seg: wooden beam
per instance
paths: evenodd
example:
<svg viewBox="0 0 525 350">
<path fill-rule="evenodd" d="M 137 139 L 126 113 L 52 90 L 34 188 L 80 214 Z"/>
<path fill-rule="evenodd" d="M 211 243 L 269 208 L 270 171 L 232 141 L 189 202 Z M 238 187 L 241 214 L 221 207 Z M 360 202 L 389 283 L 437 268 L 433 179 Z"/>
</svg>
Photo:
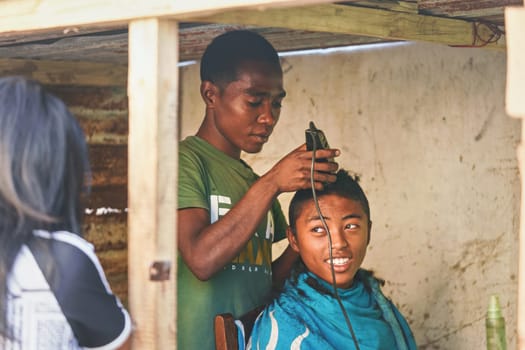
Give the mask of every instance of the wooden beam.
<svg viewBox="0 0 525 350">
<path fill-rule="evenodd" d="M 42 40 L 51 40 L 55 39 L 57 40 L 67 38 L 72 38 L 81 35 L 95 34 L 101 32 L 120 31 L 123 27 L 127 29 L 127 25 L 111 26 L 103 26 L 99 25 L 87 26 L 78 26 L 63 29 L 61 28 L 52 30 L 48 30 L 44 33 L 33 33 L 30 35 L 15 32 L 3 33 L 0 37 L 0 46 L 9 45 L 14 45 L 18 46 L 23 43 Z"/>
<path fill-rule="evenodd" d="M 461 17 L 466 18 L 476 16 L 487 18 L 487 17 L 495 15 L 501 16 L 505 7 L 514 5 L 523 4 L 522 0 L 451 0 L 418 0 L 417 3 L 419 10 L 423 13 L 441 16 Z"/>
<path fill-rule="evenodd" d="M 131 20 L 155 17 L 162 17 L 181 20 L 191 15 L 211 15 L 227 10 L 244 9 L 249 8 L 259 10 L 279 6 L 287 6 L 325 3 L 332 2 L 325 0 L 225 0 L 221 1 L 197 0 L 129 0 L 125 2 L 118 0 L 77 0 L 73 1 L 59 0 L 2 0 L 0 4 L 0 33 L 46 30 L 58 28 L 64 28 L 74 30 L 76 26 L 97 24 L 101 25 L 116 24 L 120 23 L 125 24 Z"/>
<path fill-rule="evenodd" d="M 264 27 L 279 27 L 297 30 L 302 30 L 349 34 L 383 38 L 389 40 L 406 40 L 439 43 L 454 46 L 480 46 L 484 45 L 483 40 L 488 40 L 492 34 L 488 26 L 484 25 L 475 26 L 472 22 L 461 20 L 429 16 L 346 5 L 319 5 L 297 8 L 270 9 L 265 11 L 244 10 L 226 12 L 212 16 L 191 18 L 192 21 L 201 22 L 252 25 Z M 502 34 L 498 41 L 484 46 L 490 48 L 505 49 L 505 39 Z"/>
<path fill-rule="evenodd" d="M 517 148 L 517 155 L 521 178 L 521 209 L 520 218 L 519 251 L 518 294 L 518 318 L 517 322 L 518 340 L 518 350 L 525 350 L 525 142 L 525 51 L 525 38 L 523 34 L 525 31 L 525 8 L 519 8 L 507 8 L 505 11 L 505 18 L 507 37 L 507 72 L 506 105 L 507 113 L 514 117 L 522 119 L 521 128 L 522 126 L 521 143 Z"/>
<path fill-rule="evenodd" d="M 38 81 L 47 85 L 74 85 L 97 86 L 125 86 L 127 79 L 127 66 L 103 63 L 62 61 L 48 61 L 17 59 L 0 59 L 0 76 L 11 75 L 21 75 Z"/>
<path fill-rule="evenodd" d="M 419 3 L 420 0 L 407 1 L 375 0 L 353 0 L 350 4 L 363 7 L 382 9 L 391 11 L 395 11 L 409 13 L 418 13 Z"/>
<path fill-rule="evenodd" d="M 129 99 L 128 190 L 129 212 L 128 218 L 129 236 L 128 241 L 129 295 L 131 315 L 135 325 L 133 340 L 133 349 L 156 349 L 176 349 L 176 253 L 177 169 L 177 141 L 178 59 L 178 23 L 170 20 L 146 19 L 131 22 L 129 28 L 129 75 L 128 93 Z"/>
<path fill-rule="evenodd" d="M 525 350 L 525 268 L 525 140 L 525 114 L 521 116 L 522 120 L 521 127 L 521 143 L 517 147 L 517 152 L 518 166 L 520 175 L 521 187 L 521 200 L 520 223 L 519 239 L 518 276 L 518 299 L 517 322 L 517 331 L 518 335 L 517 342 L 519 350 Z"/>
<path fill-rule="evenodd" d="M 506 8 L 505 17 L 507 36 L 507 76 L 506 99 L 506 110 L 509 115 L 517 117 L 525 117 L 525 105 L 524 101 L 525 95 L 525 29 L 525 8 L 514 7 Z M 523 313 L 525 317 L 525 308 Z"/>
</svg>

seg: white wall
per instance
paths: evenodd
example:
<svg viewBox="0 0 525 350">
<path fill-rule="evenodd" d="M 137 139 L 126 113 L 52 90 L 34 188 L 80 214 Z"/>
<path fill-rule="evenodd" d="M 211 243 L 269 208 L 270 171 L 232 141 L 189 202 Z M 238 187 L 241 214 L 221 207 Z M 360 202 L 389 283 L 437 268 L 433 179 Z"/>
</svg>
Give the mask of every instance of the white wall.
<svg viewBox="0 0 525 350">
<path fill-rule="evenodd" d="M 283 58 L 286 96 L 280 122 L 262 153 L 244 157 L 258 172 L 263 173 L 282 156 L 304 141 L 304 131 L 311 119 L 324 131 L 330 144 L 343 150 L 339 162 L 342 167 L 358 173 L 370 201 L 373 224 L 372 239 L 364 265 L 386 279 L 385 294 L 390 296 L 410 322 L 420 349 L 485 349 L 484 317 L 490 293 L 499 294 L 507 324 L 508 349 L 516 348 L 519 178 L 516 156 L 520 124 L 506 115 L 504 110 L 506 53 L 477 49 L 460 49 L 437 45 L 412 43 L 376 47 L 371 49 L 315 55 L 287 56 Z M 198 64 L 182 68 L 182 137 L 196 132 L 205 111 L 198 92 Z M 285 211 L 291 195 L 281 195 Z"/>
</svg>

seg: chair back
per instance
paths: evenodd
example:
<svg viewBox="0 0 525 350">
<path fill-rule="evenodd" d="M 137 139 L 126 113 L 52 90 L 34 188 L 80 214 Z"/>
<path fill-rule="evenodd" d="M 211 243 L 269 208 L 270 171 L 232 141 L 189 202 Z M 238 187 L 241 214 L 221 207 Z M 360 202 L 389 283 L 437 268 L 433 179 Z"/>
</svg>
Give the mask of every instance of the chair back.
<svg viewBox="0 0 525 350">
<path fill-rule="evenodd" d="M 238 335 L 238 331 L 232 313 L 224 313 L 216 315 L 214 321 L 215 343 L 215 350 L 239 350 Z"/>
<path fill-rule="evenodd" d="M 235 319 L 231 313 L 224 313 L 216 315 L 214 321 L 214 326 L 216 350 L 244 350 L 247 344 L 256 319 L 265 307 L 265 304 L 247 312 L 238 319 Z"/>
</svg>

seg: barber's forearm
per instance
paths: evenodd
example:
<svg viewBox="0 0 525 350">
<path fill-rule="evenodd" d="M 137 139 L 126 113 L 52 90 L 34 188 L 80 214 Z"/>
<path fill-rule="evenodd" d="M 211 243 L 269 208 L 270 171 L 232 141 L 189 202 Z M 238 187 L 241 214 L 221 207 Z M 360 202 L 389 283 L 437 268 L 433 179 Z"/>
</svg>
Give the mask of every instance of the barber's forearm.
<svg viewBox="0 0 525 350">
<path fill-rule="evenodd" d="M 182 252 L 184 259 L 194 274 L 201 280 L 207 280 L 219 271 L 237 255 L 251 238 L 260 222 L 265 218 L 277 195 L 264 181 L 255 182 L 242 199 L 231 208 L 227 213 L 214 223 L 207 226 L 192 236 L 191 244 L 187 244 Z"/>
</svg>

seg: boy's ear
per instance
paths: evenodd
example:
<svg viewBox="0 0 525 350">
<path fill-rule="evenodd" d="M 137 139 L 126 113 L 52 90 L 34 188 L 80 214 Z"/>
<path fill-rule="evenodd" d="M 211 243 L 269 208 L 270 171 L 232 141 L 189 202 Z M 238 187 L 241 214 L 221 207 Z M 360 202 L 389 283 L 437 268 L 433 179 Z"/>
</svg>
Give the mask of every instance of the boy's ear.
<svg viewBox="0 0 525 350">
<path fill-rule="evenodd" d="M 289 225 L 286 232 L 289 243 L 291 247 L 295 252 L 299 253 L 299 248 L 298 246 L 296 237 L 293 230 Z"/>
<path fill-rule="evenodd" d="M 368 230 L 368 234 L 367 245 L 369 244 L 371 239 L 372 225 L 372 221 L 369 221 Z"/>
<path fill-rule="evenodd" d="M 200 90 L 201 96 L 207 107 L 208 108 L 213 108 L 219 93 L 219 89 L 218 86 L 213 83 L 209 81 L 202 81 L 200 86 Z"/>
</svg>

